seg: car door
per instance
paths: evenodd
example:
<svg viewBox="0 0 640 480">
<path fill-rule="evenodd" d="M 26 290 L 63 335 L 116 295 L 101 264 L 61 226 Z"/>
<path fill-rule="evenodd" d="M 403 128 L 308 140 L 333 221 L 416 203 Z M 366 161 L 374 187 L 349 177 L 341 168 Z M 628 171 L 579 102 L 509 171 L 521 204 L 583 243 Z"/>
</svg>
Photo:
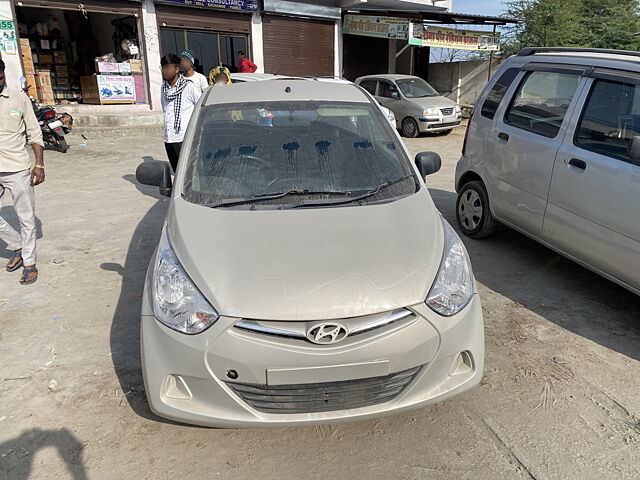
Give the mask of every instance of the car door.
<svg viewBox="0 0 640 480">
<path fill-rule="evenodd" d="M 613 70 L 596 69 L 580 98 L 581 113 L 573 118 L 567 132 L 566 140 L 558 152 L 549 193 L 549 201 L 544 223 L 544 235 L 555 246 L 593 267 L 640 291 L 640 159 L 637 155 L 631 156 L 629 147 L 635 136 L 640 142 L 640 75 Z"/>
<path fill-rule="evenodd" d="M 378 90 L 376 98 L 380 104 L 389 109 L 395 114 L 396 118 L 404 118 L 402 110 L 402 103 L 399 91 L 396 85 L 389 80 L 379 79 L 378 82 Z"/>
<path fill-rule="evenodd" d="M 566 115 L 575 108 L 576 92 L 583 81 L 581 76 L 587 68 L 532 63 L 525 66 L 516 81 L 517 85 L 509 102 L 499 108 L 494 122 L 489 130 L 485 151 L 485 172 L 494 214 L 498 219 L 537 237 L 541 236 L 545 209 L 554 161 L 566 130 Z"/>
</svg>

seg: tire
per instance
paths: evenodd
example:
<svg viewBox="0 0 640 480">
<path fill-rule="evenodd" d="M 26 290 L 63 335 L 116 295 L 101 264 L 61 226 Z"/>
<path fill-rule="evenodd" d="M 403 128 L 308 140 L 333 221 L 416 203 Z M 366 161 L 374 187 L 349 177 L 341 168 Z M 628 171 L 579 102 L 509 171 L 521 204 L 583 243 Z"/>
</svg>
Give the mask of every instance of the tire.
<svg viewBox="0 0 640 480">
<path fill-rule="evenodd" d="M 420 132 L 417 122 L 412 118 L 409 117 L 403 120 L 401 127 L 401 132 L 403 137 L 410 138 L 414 138 L 418 136 Z"/>
<path fill-rule="evenodd" d="M 464 235 L 476 239 L 486 238 L 492 234 L 496 226 L 497 222 L 491 214 L 488 196 L 484 185 L 481 181 L 475 180 L 463 185 L 459 192 L 456 204 L 456 216 L 457 222 Z"/>
<path fill-rule="evenodd" d="M 69 147 L 69 146 L 64 137 L 57 139 L 57 150 L 62 153 L 66 153 L 68 151 Z"/>
</svg>

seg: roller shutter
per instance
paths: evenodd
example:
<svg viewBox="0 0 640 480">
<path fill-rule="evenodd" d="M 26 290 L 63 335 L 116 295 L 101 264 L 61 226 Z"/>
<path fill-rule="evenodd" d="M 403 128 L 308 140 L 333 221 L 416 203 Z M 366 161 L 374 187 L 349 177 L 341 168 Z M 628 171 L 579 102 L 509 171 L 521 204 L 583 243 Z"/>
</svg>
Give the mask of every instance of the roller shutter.
<svg viewBox="0 0 640 480">
<path fill-rule="evenodd" d="M 163 26 L 177 28 L 211 30 L 221 32 L 240 33 L 249 34 L 251 29 L 251 15 L 239 13 L 219 11 L 211 11 L 206 9 L 194 8 L 177 7 L 161 5 L 156 5 L 156 10 L 158 25 Z"/>
<path fill-rule="evenodd" d="M 263 19 L 263 32 L 265 72 L 287 75 L 314 76 L 334 76 L 334 22 L 328 21 L 270 15 L 265 15 Z"/>
</svg>

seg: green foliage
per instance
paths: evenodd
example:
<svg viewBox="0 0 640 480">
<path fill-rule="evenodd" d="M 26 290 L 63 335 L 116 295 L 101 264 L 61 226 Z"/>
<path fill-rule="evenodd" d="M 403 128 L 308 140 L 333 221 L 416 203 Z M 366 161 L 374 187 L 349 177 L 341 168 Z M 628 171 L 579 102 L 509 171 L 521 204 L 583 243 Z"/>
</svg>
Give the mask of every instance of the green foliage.
<svg viewBox="0 0 640 480">
<path fill-rule="evenodd" d="M 540 46 L 567 46 L 637 50 L 640 45 L 640 37 L 633 35 L 640 31 L 639 0 L 615 0 L 611 1 L 595 0 L 512 0 L 505 3 L 504 17 L 519 20 L 519 24 L 507 27 L 503 39 L 503 53 L 512 54 L 525 47 Z"/>
</svg>

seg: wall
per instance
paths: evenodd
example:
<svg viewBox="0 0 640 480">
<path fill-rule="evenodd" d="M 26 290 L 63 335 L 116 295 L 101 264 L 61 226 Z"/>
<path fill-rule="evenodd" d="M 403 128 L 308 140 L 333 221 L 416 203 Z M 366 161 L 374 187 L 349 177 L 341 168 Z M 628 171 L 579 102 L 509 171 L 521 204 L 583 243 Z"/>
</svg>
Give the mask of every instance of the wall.
<svg viewBox="0 0 640 480">
<path fill-rule="evenodd" d="M 428 82 L 439 92 L 443 95 L 463 105 L 471 105 L 475 103 L 476 99 L 488 82 L 488 75 L 489 61 L 479 60 L 471 61 L 439 63 L 430 64 L 429 69 Z M 504 58 L 494 56 L 492 64 L 492 74 L 496 71 L 498 67 L 504 60 Z"/>
</svg>

